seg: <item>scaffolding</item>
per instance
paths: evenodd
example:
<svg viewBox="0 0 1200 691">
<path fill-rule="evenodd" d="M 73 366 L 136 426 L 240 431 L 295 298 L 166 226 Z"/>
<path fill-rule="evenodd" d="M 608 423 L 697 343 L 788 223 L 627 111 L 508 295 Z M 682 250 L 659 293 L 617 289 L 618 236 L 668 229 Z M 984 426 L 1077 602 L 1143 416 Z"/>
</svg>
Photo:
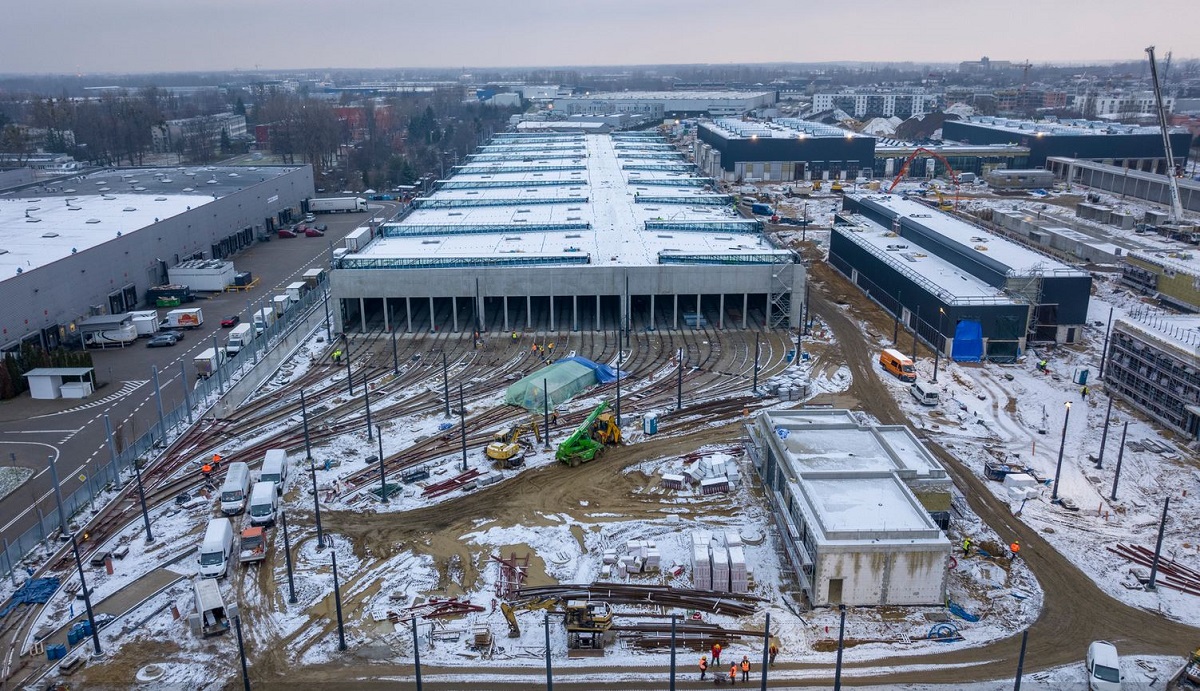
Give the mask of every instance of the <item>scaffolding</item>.
<svg viewBox="0 0 1200 691">
<path fill-rule="evenodd" d="M 711 206 L 729 206 L 733 204 L 733 198 L 728 195 L 688 195 L 666 196 L 640 195 L 635 195 L 635 202 L 639 204 L 669 204 Z"/>
<path fill-rule="evenodd" d="M 673 221 L 651 220 L 646 221 L 644 226 L 647 231 L 673 231 L 711 233 L 725 232 L 740 233 L 761 233 L 765 227 L 759 220 L 745 220 L 713 221 Z"/>
<path fill-rule="evenodd" d="M 769 329 L 785 329 L 789 328 L 792 309 L 792 295 L 795 272 L 789 267 L 778 266 L 772 269 L 768 297 L 767 323 Z"/>
<path fill-rule="evenodd" d="M 503 234 L 582 231 L 591 229 L 591 223 L 557 223 L 535 224 L 522 223 L 504 224 L 420 224 L 388 223 L 380 227 L 383 237 L 418 237 L 491 234 Z"/>
<path fill-rule="evenodd" d="M 495 198 L 449 199 L 433 197 L 419 198 L 413 201 L 413 208 L 425 210 L 488 207 L 523 206 L 561 204 L 569 204 L 588 203 L 588 197 L 578 197 L 552 198 L 539 199 L 535 198 Z"/>
</svg>

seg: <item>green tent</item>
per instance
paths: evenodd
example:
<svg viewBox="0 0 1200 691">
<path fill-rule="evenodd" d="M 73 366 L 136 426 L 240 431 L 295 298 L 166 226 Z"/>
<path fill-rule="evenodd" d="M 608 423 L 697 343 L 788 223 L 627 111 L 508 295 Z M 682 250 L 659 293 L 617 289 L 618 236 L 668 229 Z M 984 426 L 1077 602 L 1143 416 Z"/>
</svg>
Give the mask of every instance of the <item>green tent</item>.
<svg viewBox="0 0 1200 691">
<path fill-rule="evenodd" d="M 551 410 L 572 398 L 579 393 L 597 384 L 597 378 L 594 369 L 580 363 L 568 360 L 564 360 L 545 367 L 525 377 L 507 388 L 504 403 L 521 407 L 532 412 L 544 413 L 547 400 Z"/>
</svg>

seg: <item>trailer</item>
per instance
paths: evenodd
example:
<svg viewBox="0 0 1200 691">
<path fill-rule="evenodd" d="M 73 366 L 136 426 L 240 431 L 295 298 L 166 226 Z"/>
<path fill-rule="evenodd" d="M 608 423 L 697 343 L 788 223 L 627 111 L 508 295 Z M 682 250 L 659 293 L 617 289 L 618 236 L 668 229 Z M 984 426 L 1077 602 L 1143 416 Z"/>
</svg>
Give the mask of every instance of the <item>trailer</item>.
<svg viewBox="0 0 1200 691">
<path fill-rule="evenodd" d="M 240 350 L 248 346 L 255 339 L 256 331 L 252 324 L 244 323 L 236 326 L 230 331 L 227 341 L 226 350 L 227 355 L 232 356 L 240 352 Z"/>
<path fill-rule="evenodd" d="M 197 578 L 194 583 L 195 612 L 188 617 L 189 627 L 194 635 L 207 637 L 227 632 L 230 628 L 229 615 L 216 579 Z"/>
<path fill-rule="evenodd" d="M 204 322 L 202 308 L 182 308 L 173 310 L 167 312 L 164 318 L 160 323 L 160 328 L 165 329 L 195 329 L 200 327 Z"/>
<path fill-rule="evenodd" d="M 289 284 L 285 289 L 287 296 L 293 303 L 298 302 L 308 293 L 309 287 L 305 282 L 300 281 Z"/>
<path fill-rule="evenodd" d="M 136 341 L 139 336 L 130 313 L 123 313 L 114 315 L 101 315 L 81 321 L 76 326 L 81 338 L 84 347 L 106 347 L 115 346 L 122 347 Z"/>
<path fill-rule="evenodd" d="M 233 262 L 218 260 L 188 260 L 168 269 L 168 275 L 172 283 L 189 285 L 192 290 L 211 292 L 220 292 L 235 282 L 236 271 Z"/>
<path fill-rule="evenodd" d="M 316 288 L 326 280 L 326 273 L 324 269 L 320 268 L 316 268 L 305 271 L 301 277 L 310 290 Z"/>
<path fill-rule="evenodd" d="M 372 239 L 372 230 L 368 227 L 360 227 L 349 233 L 344 239 L 346 248 L 350 252 L 359 252 L 369 244 Z"/>
<path fill-rule="evenodd" d="M 272 307 L 277 318 L 283 316 L 286 311 L 291 305 L 291 298 L 287 295 L 277 295 L 272 298 Z"/>
<path fill-rule="evenodd" d="M 146 310 L 144 311 L 134 311 L 129 313 L 131 317 L 139 338 L 151 336 L 159 330 L 159 318 L 156 310 Z"/>
<path fill-rule="evenodd" d="M 239 543 L 239 562 L 245 564 L 262 562 L 265 558 L 267 547 L 265 529 L 260 526 L 253 526 L 242 531 Z"/>
<path fill-rule="evenodd" d="M 366 199 L 355 197 L 332 197 L 330 198 L 314 198 L 307 200 L 307 212 L 314 213 L 357 212 L 365 212 L 367 208 Z"/>
<path fill-rule="evenodd" d="M 196 369 L 198 378 L 205 379 L 211 376 L 225 363 L 226 357 L 225 351 L 221 349 L 208 348 L 195 357 L 193 363 Z"/>
<path fill-rule="evenodd" d="M 256 331 L 260 334 L 270 327 L 274 323 L 276 316 L 274 309 L 269 307 L 265 307 L 257 311 L 253 316 L 253 324 Z"/>
</svg>

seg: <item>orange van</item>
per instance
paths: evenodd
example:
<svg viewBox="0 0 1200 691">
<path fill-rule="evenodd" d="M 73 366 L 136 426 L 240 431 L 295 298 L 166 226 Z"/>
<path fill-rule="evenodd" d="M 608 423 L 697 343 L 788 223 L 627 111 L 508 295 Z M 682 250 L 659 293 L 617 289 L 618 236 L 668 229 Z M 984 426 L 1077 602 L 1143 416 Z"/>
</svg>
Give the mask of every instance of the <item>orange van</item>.
<svg viewBox="0 0 1200 691">
<path fill-rule="evenodd" d="M 879 362 L 881 367 L 902 381 L 909 382 L 916 382 L 916 375 L 913 363 L 911 359 L 895 349 L 885 349 L 880 352 Z"/>
</svg>

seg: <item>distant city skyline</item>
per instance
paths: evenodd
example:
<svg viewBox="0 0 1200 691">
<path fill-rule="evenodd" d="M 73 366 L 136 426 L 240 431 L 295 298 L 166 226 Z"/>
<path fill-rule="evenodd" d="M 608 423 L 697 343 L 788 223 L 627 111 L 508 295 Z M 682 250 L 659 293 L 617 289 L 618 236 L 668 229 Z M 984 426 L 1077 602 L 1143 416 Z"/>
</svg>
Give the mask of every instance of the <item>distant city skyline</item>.
<svg viewBox="0 0 1200 691">
<path fill-rule="evenodd" d="M 361 0 L 346 6 L 327 0 L 210 0 L 206 2 L 150 2 L 143 0 L 12 2 L 0 27 L 0 71 L 7 73 L 126 73 L 406 67 L 481 68 L 607 65 L 858 61 L 875 62 L 954 63 L 986 57 L 1016 62 L 1080 64 L 1144 59 L 1143 48 L 1152 44 L 1180 59 L 1197 57 L 1196 31 L 1200 23 L 1200 1 L 1163 0 L 1152 5 L 1114 0 L 1069 3 L 1058 0 L 1012 0 L 1002 3 L 970 3 L 939 0 L 905 3 L 865 0 L 854 3 L 813 5 L 795 0 L 694 0 L 686 4 L 615 0 L 599 4 L 563 0 L 449 0 L 440 3 Z"/>
</svg>

